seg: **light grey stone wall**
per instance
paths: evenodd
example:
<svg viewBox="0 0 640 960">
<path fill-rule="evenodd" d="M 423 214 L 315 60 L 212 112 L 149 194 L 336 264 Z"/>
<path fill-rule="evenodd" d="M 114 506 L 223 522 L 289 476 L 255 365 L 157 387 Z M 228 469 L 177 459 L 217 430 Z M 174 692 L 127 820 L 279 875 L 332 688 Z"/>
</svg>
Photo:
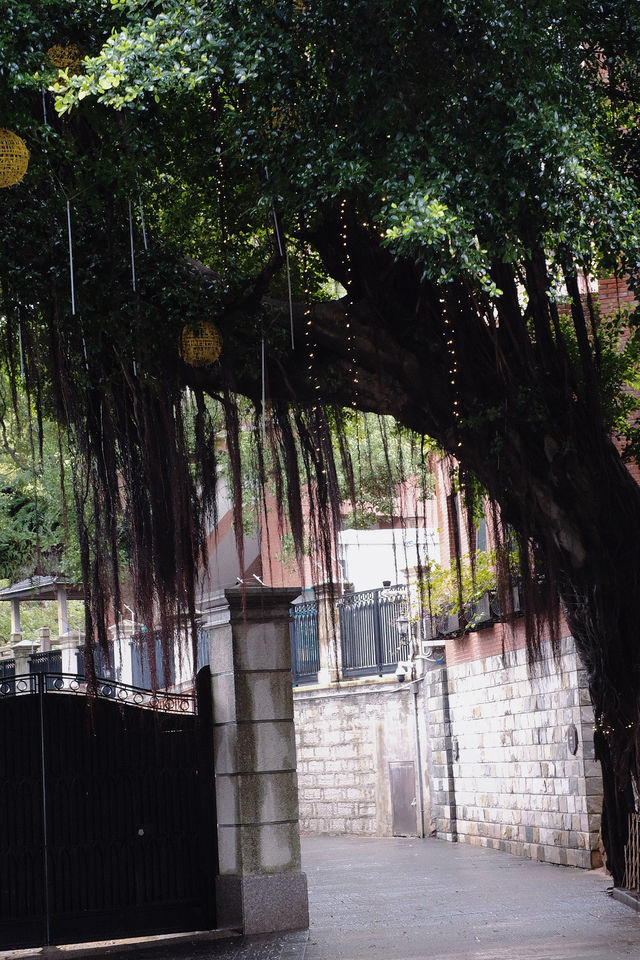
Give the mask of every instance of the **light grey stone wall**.
<svg viewBox="0 0 640 960">
<path fill-rule="evenodd" d="M 392 814 L 389 763 L 414 761 L 416 777 L 416 835 L 422 832 L 418 777 L 422 776 L 423 796 L 428 798 L 428 783 L 426 753 L 426 733 L 423 710 L 419 710 L 419 758 L 415 721 L 415 699 L 412 685 L 400 685 L 394 677 L 380 681 L 353 681 L 330 687 L 301 687 L 294 689 L 294 705 L 298 762 L 298 779 L 301 832 L 306 833 L 392 836 Z"/>
<path fill-rule="evenodd" d="M 547 644 L 541 664 L 530 675 L 524 649 L 442 668 L 427 677 L 425 694 L 432 759 L 433 812 L 437 835 L 496 848 L 541 860 L 590 868 L 600 864 L 599 833 L 602 791 L 599 765 L 593 755 L 593 717 L 585 676 L 571 639 L 562 640 L 560 662 L 556 664 Z M 574 756 L 569 749 L 568 735 L 571 725 L 577 729 L 578 747 Z"/>
<path fill-rule="evenodd" d="M 427 723 L 427 740 L 431 794 L 431 831 L 439 838 L 453 841 L 457 840 L 457 816 L 455 782 L 453 766 L 453 749 L 454 739 L 452 734 L 449 705 L 448 684 L 448 673 L 446 665 L 432 670 L 425 676 L 423 692 L 423 709 Z"/>
</svg>

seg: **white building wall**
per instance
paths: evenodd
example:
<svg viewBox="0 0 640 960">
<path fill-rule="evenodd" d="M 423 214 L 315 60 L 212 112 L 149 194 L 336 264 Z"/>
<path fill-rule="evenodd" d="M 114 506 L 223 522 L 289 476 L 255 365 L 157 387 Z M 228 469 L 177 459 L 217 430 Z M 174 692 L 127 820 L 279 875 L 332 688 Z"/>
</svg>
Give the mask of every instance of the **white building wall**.
<svg viewBox="0 0 640 960">
<path fill-rule="evenodd" d="M 425 748 L 426 738 L 424 727 L 416 739 L 415 700 L 411 685 L 401 686 L 394 678 L 384 681 L 366 681 L 344 682 L 338 687 L 294 688 L 294 699 L 301 831 L 308 834 L 337 834 L 391 836 L 393 832 L 390 763 L 413 762 L 416 778 L 423 777 L 423 797 L 428 797 L 428 782 Z M 416 779 L 415 836 L 420 833 L 419 784 Z M 417 755 L 419 743 L 422 755 Z"/>
<path fill-rule="evenodd" d="M 389 580 L 393 584 L 407 582 L 407 576 L 412 577 L 418 562 L 418 550 L 420 563 L 424 565 L 426 556 L 433 562 L 439 562 L 440 556 L 437 530 L 430 528 L 407 528 L 403 529 L 349 530 L 341 531 L 339 537 L 343 559 L 344 580 L 351 584 L 356 592 L 381 587 L 384 580 Z"/>
</svg>

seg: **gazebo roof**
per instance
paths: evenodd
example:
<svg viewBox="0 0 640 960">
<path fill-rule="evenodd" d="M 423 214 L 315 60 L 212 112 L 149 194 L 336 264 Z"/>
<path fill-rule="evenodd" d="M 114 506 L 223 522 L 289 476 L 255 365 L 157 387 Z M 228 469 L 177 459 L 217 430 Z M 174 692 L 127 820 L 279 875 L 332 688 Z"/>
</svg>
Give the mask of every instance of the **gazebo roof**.
<svg viewBox="0 0 640 960">
<path fill-rule="evenodd" d="M 43 576 L 37 575 L 11 585 L 0 590 L 0 601 L 23 600 L 57 600 L 57 589 L 64 586 L 68 599 L 84 600 L 84 591 L 82 585 L 75 584 L 63 577 Z"/>
</svg>

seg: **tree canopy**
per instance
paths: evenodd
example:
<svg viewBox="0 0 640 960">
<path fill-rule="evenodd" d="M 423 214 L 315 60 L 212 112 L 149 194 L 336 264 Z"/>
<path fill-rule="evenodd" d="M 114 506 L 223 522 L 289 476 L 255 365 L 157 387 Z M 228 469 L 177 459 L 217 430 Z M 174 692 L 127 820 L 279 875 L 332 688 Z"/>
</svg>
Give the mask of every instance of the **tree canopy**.
<svg viewBox="0 0 640 960">
<path fill-rule="evenodd" d="M 612 274 L 635 290 L 640 262 L 637 108 L 640 13 L 622 2 L 445 0 L 270 0 L 200 4 L 175 0 L 42 0 L 38 3 L 4 3 L 0 27 L 2 124 L 22 136 L 32 153 L 25 180 L 1 193 L 4 233 L 0 270 L 3 303 L 2 350 L 11 377 L 22 367 L 30 395 L 65 423 L 85 479 L 75 483 L 83 564 L 94 598 L 87 627 L 100 632 L 109 595 L 117 603 L 116 552 L 123 513 L 145 619 L 159 605 L 165 628 L 176 607 L 194 614 L 192 586 L 204 521 L 214 502 L 215 442 L 205 394 L 218 399 L 224 412 L 237 512 L 242 506 L 236 394 L 255 400 L 258 459 L 270 444 L 297 544 L 302 544 L 300 482 L 310 482 L 321 510 L 334 514 L 340 488 L 330 434 L 345 406 L 394 416 L 404 426 L 435 439 L 484 485 L 519 538 L 521 572 L 534 611 L 559 597 L 590 678 L 605 785 L 605 840 L 614 877 L 621 881 L 626 822 L 637 765 L 640 660 L 634 599 L 640 585 L 640 492 L 622 459 L 635 450 L 636 316 L 601 317 L 593 278 Z M 181 359 L 178 346 L 184 324 L 214 318 L 223 336 L 222 355 L 213 365 L 195 369 Z M 59 72 L 46 53 L 54 45 L 78 45 L 84 64 Z M 320 540 L 331 525 L 315 524 Z"/>
</svg>

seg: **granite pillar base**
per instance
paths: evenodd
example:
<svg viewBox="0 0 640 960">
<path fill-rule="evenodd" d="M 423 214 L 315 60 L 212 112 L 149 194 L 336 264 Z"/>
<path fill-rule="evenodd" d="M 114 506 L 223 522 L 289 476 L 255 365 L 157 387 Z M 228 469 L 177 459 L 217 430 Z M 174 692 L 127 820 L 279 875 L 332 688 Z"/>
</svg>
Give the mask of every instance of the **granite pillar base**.
<svg viewBox="0 0 640 960">
<path fill-rule="evenodd" d="M 219 929 L 239 929 L 245 935 L 250 935 L 304 929 L 309 926 L 307 883 L 306 875 L 301 872 L 287 872 L 269 875 L 219 876 L 216 882 L 216 904 Z"/>
</svg>

